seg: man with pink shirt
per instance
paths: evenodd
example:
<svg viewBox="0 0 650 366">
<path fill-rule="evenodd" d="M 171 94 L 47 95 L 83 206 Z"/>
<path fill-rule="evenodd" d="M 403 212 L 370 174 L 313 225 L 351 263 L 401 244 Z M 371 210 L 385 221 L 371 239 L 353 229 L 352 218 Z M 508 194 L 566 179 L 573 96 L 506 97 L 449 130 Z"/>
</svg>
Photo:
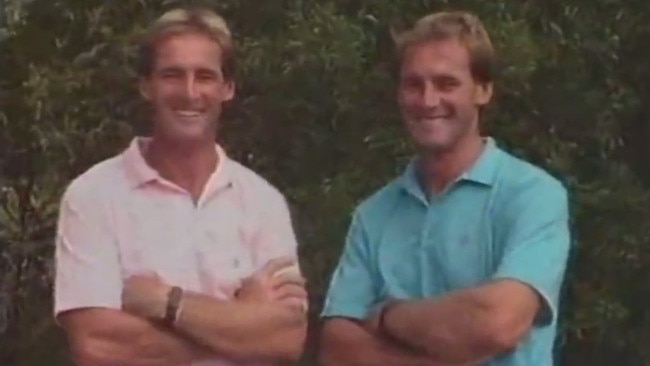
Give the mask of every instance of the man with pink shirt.
<svg viewBox="0 0 650 366">
<path fill-rule="evenodd" d="M 56 245 L 55 317 L 68 336 L 72 357 L 78 365 L 218 366 L 271 364 L 298 358 L 302 352 L 306 329 L 306 294 L 297 259 L 297 245 L 287 204 L 283 196 L 261 177 L 229 158 L 215 141 L 222 104 L 234 97 L 232 40 L 227 26 L 221 17 L 207 10 L 178 10 L 165 13 L 145 34 L 139 46 L 140 92 L 152 107 L 152 138 L 135 138 L 126 151 L 91 168 L 72 182 L 62 198 Z"/>
</svg>

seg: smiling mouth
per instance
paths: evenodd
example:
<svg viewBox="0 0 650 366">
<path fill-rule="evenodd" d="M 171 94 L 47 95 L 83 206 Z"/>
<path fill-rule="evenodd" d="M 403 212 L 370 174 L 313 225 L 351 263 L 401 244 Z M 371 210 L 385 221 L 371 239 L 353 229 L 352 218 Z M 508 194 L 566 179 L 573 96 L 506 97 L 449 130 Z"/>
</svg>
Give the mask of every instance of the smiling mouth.
<svg viewBox="0 0 650 366">
<path fill-rule="evenodd" d="M 202 113 L 198 111 L 184 110 L 175 110 L 174 112 L 181 117 L 188 118 L 198 117 L 202 116 Z"/>
<path fill-rule="evenodd" d="M 425 116 L 418 119 L 422 122 L 440 122 L 445 121 L 449 118 L 446 116 L 427 117 Z"/>
</svg>

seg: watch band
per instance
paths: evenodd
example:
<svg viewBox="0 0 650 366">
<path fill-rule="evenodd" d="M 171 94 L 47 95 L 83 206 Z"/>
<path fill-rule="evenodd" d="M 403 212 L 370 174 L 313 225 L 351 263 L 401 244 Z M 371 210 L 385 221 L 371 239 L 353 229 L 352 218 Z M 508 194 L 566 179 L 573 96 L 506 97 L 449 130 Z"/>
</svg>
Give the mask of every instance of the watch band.
<svg viewBox="0 0 650 366">
<path fill-rule="evenodd" d="M 183 296 L 183 289 L 177 286 L 173 286 L 169 292 L 167 299 L 167 303 L 164 318 L 164 320 L 167 324 L 172 325 L 176 322 L 178 316 L 182 298 Z"/>
</svg>

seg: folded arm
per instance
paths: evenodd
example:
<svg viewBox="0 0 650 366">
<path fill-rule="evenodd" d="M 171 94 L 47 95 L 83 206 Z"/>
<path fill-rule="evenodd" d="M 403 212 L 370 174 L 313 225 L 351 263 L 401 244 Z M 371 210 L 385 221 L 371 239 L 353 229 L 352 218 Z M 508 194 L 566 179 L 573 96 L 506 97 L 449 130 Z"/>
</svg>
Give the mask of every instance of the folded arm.
<svg viewBox="0 0 650 366">
<path fill-rule="evenodd" d="M 149 321 L 114 309 L 89 308 L 65 312 L 58 317 L 58 321 L 66 331 L 72 356 L 76 364 L 80 366 L 109 366 L 116 365 L 149 366 L 172 366 L 184 364 L 214 356 L 208 349 Z"/>
<path fill-rule="evenodd" d="M 303 310 L 291 307 L 278 303 L 258 303 L 239 301 L 222 301 L 203 295 L 195 293 L 185 293 L 182 308 L 176 323 L 176 329 L 201 344 L 211 348 L 218 353 L 234 359 L 259 361 L 268 360 L 276 361 L 281 360 L 295 360 L 301 356 L 307 328 L 306 314 Z"/>
<path fill-rule="evenodd" d="M 272 362 L 294 360 L 301 356 L 307 330 L 306 309 L 307 294 L 304 287 L 304 281 L 292 246 L 287 255 L 271 259 L 248 277 L 244 278 L 233 299 L 224 300 L 200 293 L 185 290 L 180 297 L 179 310 L 175 313 L 174 329 L 181 334 L 210 349 L 221 356 L 241 361 L 263 361 Z M 156 275 L 133 275 L 125 280 L 122 298 L 123 308 L 129 312 L 147 319 L 163 319 L 173 287 Z"/>
<path fill-rule="evenodd" d="M 484 285 L 454 292 L 440 298 L 403 302 L 388 308 L 385 314 L 386 329 L 396 337 L 424 350 L 436 360 L 454 363 L 479 363 L 515 349 L 532 328 L 552 325 L 556 320 L 561 286 L 563 282 L 570 245 L 568 204 L 566 191 L 558 182 L 536 176 L 522 183 L 523 189 L 509 201 L 509 205 L 499 214 L 504 221 L 503 255 L 491 279 Z"/>
<path fill-rule="evenodd" d="M 392 365 L 415 366 L 444 366 L 435 363 L 423 353 L 400 346 L 368 330 L 356 320 L 343 318 L 330 318 L 324 322 L 319 360 L 323 366 L 371 366 Z"/>
<path fill-rule="evenodd" d="M 413 348 L 405 347 L 382 336 L 372 329 L 364 320 L 372 310 L 373 306 L 379 299 L 376 283 L 377 279 L 375 269 L 372 262 L 365 227 L 361 216 L 357 210 L 352 219 L 346 239 L 346 243 L 338 265 L 332 276 L 322 315 L 324 321 L 320 342 L 319 359 L 321 364 L 325 366 L 371 366 L 394 365 L 417 366 L 421 365 L 436 366 L 423 352 L 416 352 Z"/>
<path fill-rule="evenodd" d="M 56 238 L 56 264 L 54 302 L 54 311 L 56 318 L 68 337 L 71 354 L 77 364 L 97 366 L 110 365 L 157 366 L 176 365 L 210 356 L 210 352 L 189 340 L 149 321 L 121 311 L 121 299 L 122 283 L 118 251 L 115 241 L 114 230 L 110 229 L 106 198 L 85 180 L 75 180 L 67 190 L 62 199 Z"/>
<path fill-rule="evenodd" d="M 185 292 L 182 303 L 182 310 L 176 323 L 176 329 L 201 344 L 206 345 L 220 354 L 238 360 L 265 361 L 274 362 L 298 359 L 302 354 L 307 331 L 306 295 L 303 282 L 300 286 L 302 294 L 298 294 L 302 307 L 289 306 L 277 301 L 268 301 L 261 298 L 254 300 L 255 296 L 246 301 L 242 293 L 234 301 L 223 301 L 197 293 Z M 279 258 L 293 257 L 292 273 L 300 277 L 300 270 L 297 258 L 297 241 L 293 229 L 289 208 L 284 198 L 276 192 L 270 195 L 261 215 L 263 224 L 253 243 L 259 264 L 264 266 L 258 272 L 244 281 L 242 288 L 254 288 L 270 276 L 274 278 L 275 285 L 268 283 L 255 291 L 274 286 L 279 286 L 281 277 L 274 276 L 278 268 L 270 268 L 282 262 Z"/>
<path fill-rule="evenodd" d="M 526 285 L 513 280 L 503 280 L 472 289 L 458 291 L 442 298 L 397 302 L 387 309 L 384 318 L 385 330 L 397 338 L 423 351 L 434 360 L 451 364 L 477 364 L 500 354 L 513 350 L 531 327 L 540 305 L 537 294 Z"/>
</svg>

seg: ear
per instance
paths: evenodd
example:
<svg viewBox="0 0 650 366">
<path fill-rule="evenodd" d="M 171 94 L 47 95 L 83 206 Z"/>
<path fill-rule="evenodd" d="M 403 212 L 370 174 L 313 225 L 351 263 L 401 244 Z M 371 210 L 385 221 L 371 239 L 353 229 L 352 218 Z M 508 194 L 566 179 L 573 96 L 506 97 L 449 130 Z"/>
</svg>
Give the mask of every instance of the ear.
<svg viewBox="0 0 650 366">
<path fill-rule="evenodd" d="M 477 85 L 477 88 L 475 96 L 475 103 L 480 106 L 483 106 L 489 103 L 492 97 L 493 93 L 493 83 L 483 83 Z"/>
<path fill-rule="evenodd" d="M 150 101 L 151 97 L 151 91 L 150 93 L 151 87 L 149 81 L 145 78 L 143 77 L 139 79 L 138 84 L 138 88 L 140 93 L 143 97 L 145 100 Z"/>
<path fill-rule="evenodd" d="M 223 86 L 222 98 L 222 102 L 226 102 L 231 100 L 234 98 L 236 86 L 233 80 L 229 80 L 224 83 Z"/>
</svg>

